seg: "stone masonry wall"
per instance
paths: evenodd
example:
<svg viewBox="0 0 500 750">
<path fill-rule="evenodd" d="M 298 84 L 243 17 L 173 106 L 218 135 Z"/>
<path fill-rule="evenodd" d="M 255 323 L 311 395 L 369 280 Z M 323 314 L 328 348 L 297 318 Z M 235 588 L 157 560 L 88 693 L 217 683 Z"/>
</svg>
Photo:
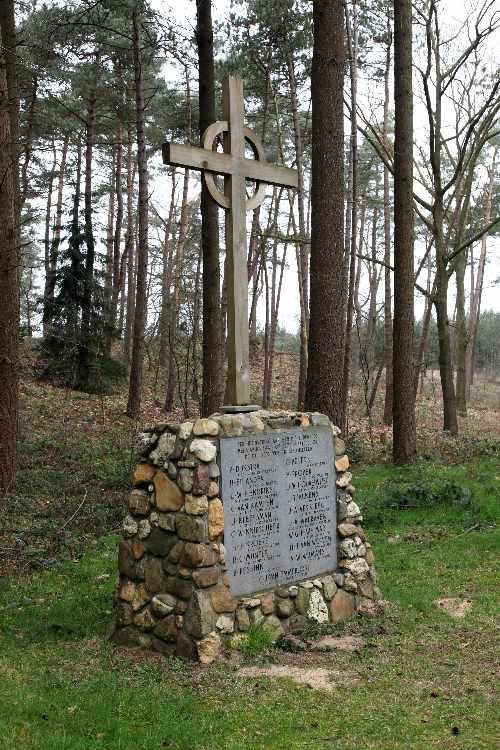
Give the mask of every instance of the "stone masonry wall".
<svg viewBox="0 0 500 750">
<path fill-rule="evenodd" d="M 180 424 L 167 422 L 144 428 L 137 438 L 141 458 L 132 477 L 133 489 L 128 498 L 128 512 L 123 522 L 123 539 L 119 546 L 119 573 L 114 640 L 118 644 L 143 647 L 208 663 L 216 659 L 221 649 L 230 647 L 252 625 L 260 625 L 276 639 L 286 632 L 300 632 L 309 618 L 318 622 L 338 622 L 358 611 L 368 610 L 379 597 L 372 550 L 361 528 L 362 514 L 353 499 L 355 493 L 344 443 L 337 428 L 323 414 L 261 410 L 246 414 L 216 414 L 209 418 Z M 337 479 L 338 569 L 317 578 L 236 599 L 229 590 L 225 556 L 223 504 L 219 495 L 218 437 L 257 434 L 278 429 L 300 429 L 329 424 L 334 434 Z"/>
</svg>

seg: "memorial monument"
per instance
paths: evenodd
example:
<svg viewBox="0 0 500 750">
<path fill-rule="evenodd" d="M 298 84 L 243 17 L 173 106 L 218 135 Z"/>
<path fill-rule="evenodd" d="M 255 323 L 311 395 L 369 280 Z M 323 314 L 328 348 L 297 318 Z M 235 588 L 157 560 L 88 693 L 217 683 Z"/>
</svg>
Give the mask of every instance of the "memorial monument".
<svg viewBox="0 0 500 750">
<path fill-rule="evenodd" d="M 265 193 L 264 182 L 295 187 L 297 174 L 292 170 L 267 164 L 260 141 L 243 123 L 243 88 L 240 80 L 229 77 L 224 83 L 224 120 L 207 128 L 202 149 L 166 143 L 163 150 L 165 162 L 202 170 L 211 195 L 226 211 L 226 248 L 228 255 L 228 370 L 225 406 L 221 413 L 191 422 L 158 424 L 144 428 L 138 438 L 139 463 L 134 473 L 119 551 L 119 578 L 114 639 L 119 644 L 139 646 L 208 663 L 216 659 L 222 649 L 234 647 L 251 627 L 263 627 L 275 639 L 288 632 L 299 632 L 310 619 L 320 622 L 336 622 L 371 607 L 379 595 L 371 547 L 365 540 L 343 439 L 325 414 L 263 410 L 249 404 L 248 320 L 245 212 L 261 203 Z M 211 151 L 215 137 L 224 133 L 224 154 Z M 245 159 L 244 140 L 250 141 L 258 160 Z M 246 198 L 246 178 L 258 181 L 254 196 Z M 224 174 L 225 194 L 219 193 L 212 174 Z"/>
</svg>

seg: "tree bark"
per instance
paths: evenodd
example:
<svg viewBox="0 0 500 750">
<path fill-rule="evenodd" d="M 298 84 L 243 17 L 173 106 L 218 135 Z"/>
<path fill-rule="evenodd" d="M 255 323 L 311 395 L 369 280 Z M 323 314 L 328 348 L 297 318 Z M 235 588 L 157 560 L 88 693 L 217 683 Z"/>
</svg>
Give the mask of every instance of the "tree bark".
<svg viewBox="0 0 500 750">
<path fill-rule="evenodd" d="M 17 157 L 18 118 L 16 68 L 16 38 L 13 0 L 6 0 L 0 4 L 0 31 L 1 35 L 0 58 L 0 436 L 0 493 L 5 493 L 11 489 L 15 480 L 16 448 L 18 405 L 18 343 L 19 321 L 19 274 L 20 264 L 18 234 L 19 221 L 18 214 L 18 196 L 16 178 L 18 164 Z"/>
<path fill-rule="evenodd" d="M 338 425 L 343 425 L 345 404 L 343 400 L 341 363 L 343 355 L 344 317 L 339 302 L 342 298 L 342 279 L 344 240 L 344 195 L 343 172 L 344 156 L 343 145 L 344 133 L 343 110 L 344 58 L 344 26 L 342 1 L 338 0 L 326 3 L 321 0 L 313 0 L 314 40 L 311 80 L 312 110 L 312 194 L 310 288 L 310 307 L 306 409 L 324 412 Z"/>
<path fill-rule="evenodd" d="M 470 397 L 470 387 L 473 382 L 473 363 L 481 299 L 486 258 L 487 240 L 488 235 L 484 234 L 481 240 L 481 248 L 475 284 L 471 282 L 471 299 L 469 323 L 469 333 L 465 360 L 466 380 L 468 397 Z M 485 225 L 489 225 L 491 218 L 492 200 L 495 176 L 495 166 L 497 154 L 497 150 L 495 148 L 491 167 L 489 171 L 489 182 L 486 195 L 485 216 Z"/>
<path fill-rule="evenodd" d="M 86 133 L 85 164 L 84 209 L 84 233 L 86 248 L 85 271 L 82 299 L 82 309 L 81 332 L 79 350 L 79 361 L 78 386 L 84 389 L 89 387 L 90 382 L 92 326 L 94 291 L 95 241 L 93 232 L 92 215 L 92 180 L 93 154 L 96 136 L 96 112 L 97 98 L 96 85 L 94 80 L 89 96 L 87 104 Z M 98 57 L 96 53 L 95 69 L 97 74 Z"/>
<path fill-rule="evenodd" d="M 292 115 L 298 184 L 296 193 L 297 197 L 299 233 L 298 252 L 300 281 L 302 292 L 302 297 L 300 311 L 301 316 L 300 333 L 300 361 L 298 395 L 298 404 L 301 409 L 305 400 L 308 360 L 308 351 L 309 299 L 308 281 L 309 273 L 309 260 L 308 256 L 309 244 L 306 235 L 306 218 L 302 135 L 299 117 L 299 109 L 297 93 L 297 85 L 295 73 L 295 63 L 292 53 L 288 51 L 287 58 L 287 63 L 290 91 L 290 100 Z"/>
<path fill-rule="evenodd" d="M 53 234 L 50 245 L 48 275 L 46 274 L 46 283 L 44 297 L 43 324 L 44 336 L 52 321 L 57 267 L 62 226 L 62 210 L 65 175 L 67 156 L 69 144 L 69 133 L 64 138 L 62 149 L 58 180 L 57 198 Z"/>
<path fill-rule="evenodd" d="M 393 456 L 395 463 L 401 464 L 412 460 L 416 453 L 416 436 L 413 373 L 414 363 L 414 308 L 413 201 L 413 104 L 412 81 L 412 9 L 411 0 L 394 0 L 394 44 L 395 146 L 394 181 L 394 294 L 393 357 Z"/>
<path fill-rule="evenodd" d="M 173 250 L 175 233 L 171 232 L 174 225 L 175 207 L 176 175 L 176 171 L 174 166 L 171 173 L 172 182 L 170 204 L 168 218 L 165 224 L 163 251 L 161 306 L 159 325 L 160 348 L 159 351 L 159 365 L 164 368 L 168 365 L 169 333 L 170 309 L 170 293 L 172 278 Z"/>
<path fill-rule="evenodd" d="M 172 411 L 174 403 L 176 380 L 176 352 L 178 320 L 181 292 L 182 272 L 184 253 L 188 229 L 188 204 L 189 170 L 186 169 L 184 175 L 183 192 L 179 233 L 176 249 L 175 272 L 174 297 L 170 307 L 169 343 L 167 385 L 164 409 L 168 412 Z"/>
<path fill-rule="evenodd" d="M 146 294 L 148 259 L 148 174 L 145 131 L 145 111 L 143 62 L 141 48 L 141 18 L 140 11 L 136 8 L 132 11 L 133 35 L 133 46 L 137 140 L 137 158 L 139 182 L 138 213 L 138 235 L 135 307 L 127 415 L 133 418 L 138 418 L 140 413 L 143 360 L 144 356 L 144 342 L 147 312 L 147 303 Z"/>
<path fill-rule="evenodd" d="M 202 414 L 207 415 L 217 411 L 221 403 L 223 393 L 222 382 L 221 309 L 218 210 L 217 206 L 210 196 L 202 178 L 201 198 L 203 273 L 203 369 L 202 392 Z M 199 120 L 200 142 L 207 127 L 215 121 L 215 92 L 213 38 L 211 8 L 211 0 L 197 0 L 197 25 L 196 32 L 199 66 Z"/>
<path fill-rule="evenodd" d="M 43 309 L 43 336 L 47 336 L 47 323 L 49 319 L 49 311 L 50 305 L 49 296 L 49 289 L 51 281 L 51 274 L 50 251 L 51 247 L 50 236 L 53 186 L 57 163 L 57 153 L 54 140 L 52 144 L 53 150 L 53 162 L 49 176 L 47 188 L 47 196 L 45 220 L 44 251 L 44 271 L 45 275 L 44 284 Z"/>
<path fill-rule="evenodd" d="M 390 175 L 388 167 L 384 164 L 383 198 L 384 202 L 384 260 L 385 264 L 384 273 L 384 352 L 385 374 L 385 392 L 383 421 L 385 425 L 391 425 L 393 413 L 393 377 L 392 362 L 393 352 L 392 329 L 392 314 L 391 251 L 390 185 Z M 392 35 L 389 15 L 387 21 L 387 32 L 388 36 L 386 52 L 386 62 L 384 78 L 384 103 L 383 134 L 384 142 L 388 141 L 389 119 L 389 77 L 390 71 Z"/>
<path fill-rule="evenodd" d="M 137 163 L 133 158 L 133 132 L 132 123 L 129 121 L 127 131 L 127 225 L 125 245 L 126 265 L 126 284 L 127 288 L 126 299 L 124 342 L 124 354 L 126 362 L 130 365 L 132 347 L 133 325 L 135 310 L 135 243 L 134 210 L 133 200 L 135 176 Z M 122 284 L 125 288 L 125 278 Z"/>
<path fill-rule="evenodd" d="M 358 160 L 357 137 L 357 66 L 358 32 L 356 0 L 353 3 L 353 22 L 351 26 L 346 0 L 344 0 L 344 9 L 346 22 L 351 88 L 351 107 L 350 120 L 351 124 L 350 145 L 351 176 L 350 177 L 352 190 L 351 201 L 352 212 L 350 226 L 350 240 L 351 244 L 348 267 L 348 285 L 345 318 L 343 369 L 342 382 L 343 386 L 344 420 L 341 426 L 343 432 L 347 433 L 347 405 L 349 397 L 350 374 L 351 364 L 354 290 L 356 273 L 357 228 L 358 216 Z"/>
</svg>

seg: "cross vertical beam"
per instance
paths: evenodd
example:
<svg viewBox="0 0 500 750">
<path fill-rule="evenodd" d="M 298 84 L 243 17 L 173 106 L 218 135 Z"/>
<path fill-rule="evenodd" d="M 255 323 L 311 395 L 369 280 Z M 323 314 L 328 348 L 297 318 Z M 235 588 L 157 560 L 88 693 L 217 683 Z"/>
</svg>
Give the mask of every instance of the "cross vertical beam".
<svg viewBox="0 0 500 750">
<path fill-rule="evenodd" d="M 248 318 L 248 287 L 246 225 L 246 202 L 245 175 L 236 169 L 224 178 L 224 191 L 230 202 L 231 210 L 226 212 L 225 221 L 225 234 L 227 265 L 227 306 L 228 364 L 225 399 L 225 404 L 248 405 L 250 398 L 249 345 Z M 239 159 L 244 159 L 245 154 L 243 85 L 241 79 L 227 77 L 223 84 L 223 115 L 229 126 L 228 132 L 224 133 L 224 151 Z"/>
</svg>

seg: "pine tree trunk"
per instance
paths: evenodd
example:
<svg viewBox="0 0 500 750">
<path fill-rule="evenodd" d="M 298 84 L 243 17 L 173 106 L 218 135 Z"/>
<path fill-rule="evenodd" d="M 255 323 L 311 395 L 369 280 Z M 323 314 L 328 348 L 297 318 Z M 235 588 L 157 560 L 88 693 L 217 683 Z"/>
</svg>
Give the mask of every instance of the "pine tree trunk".
<svg viewBox="0 0 500 750">
<path fill-rule="evenodd" d="M 218 208 L 210 196 L 203 180 L 202 184 L 201 199 L 203 270 L 203 370 L 202 393 L 202 416 L 216 412 L 221 404 L 223 394 L 222 383 L 221 310 L 219 245 Z M 207 127 L 215 121 L 215 93 L 213 39 L 211 8 L 211 0 L 197 0 L 197 27 L 196 31 L 199 66 L 199 120 L 200 142 Z"/>
<path fill-rule="evenodd" d="M 105 323 L 105 351 L 107 356 L 111 357 L 113 323 L 112 312 L 113 278 L 113 233 L 115 209 L 115 193 L 116 189 L 115 178 L 116 152 L 114 152 L 111 173 L 111 178 L 109 187 L 108 204 L 107 232 L 106 237 L 106 254 L 104 279 Z"/>
<path fill-rule="evenodd" d="M 393 456 L 395 463 L 401 464 L 412 460 L 416 453 L 416 438 L 414 392 L 414 312 L 413 197 L 413 104 L 412 81 L 412 11 L 411 0 L 394 0 L 394 46 L 395 54 L 394 77 L 395 116 L 394 216 L 394 316 L 393 339 Z"/>
<path fill-rule="evenodd" d="M 188 204 L 189 170 L 186 168 L 184 176 L 183 192 L 179 233 L 176 249 L 175 271 L 174 297 L 170 311 L 169 340 L 168 367 L 167 384 L 164 409 L 168 412 L 172 411 L 174 405 L 176 381 L 176 355 L 178 320 L 181 293 L 182 271 L 185 245 L 187 237 L 188 225 Z"/>
<path fill-rule="evenodd" d="M 358 159 L 357 136 L 357 72 L 358 28 L 356 0 L 353 1 L 353 17 L 351 26 L 347 2 L 344 2 L 344 10 L 346 22 L 347 40 L 347 46 L 349 53 L 349 62 L 351 89 L 351 110 L 350 117 L 351 127 L 350 142 L 351 178 L 352 192 L 350 200 L 352 212 L 350 224 L 350 249 L 348 267 L 346 261 L 348 284 L 345 317 L 344 348 L 342 375 L 344 412 L 344 420 L 341 426 L 343 432 L 347 433 L 347 406 L 349 395 L 352 343 L 352 332 L 354 308 L 354 292 L 356 273 L 357 232 L 358 214 Z"/>
<path fill-rule="evenodd" d="M 46 273 L 46 283 L 44 296 L 43 325 L 44 335 L 45 335 L 52 321 L 55 289 L 57 265 L 59 254 L 59 247 L 61 238 L 62 220 L 62 211 L 66 164 L 69 144 L 69 134 L 64 136 L 59 172 L 56 208 L 53 234 L 50 247 L 48 275 Z"/>
<path fill-rule="evenodd" d="M 0 31 L 1 35 L 0 58 L 0 436 L 0 495 L 10 490 L 15 481 L 18 404 L 18 343 L 19 321 L 19 279 L 20 257 L 18 239 L 18 195 L 16 191 L 17 155 L 17 93 L 16 70 L 16 37 L 14 17 L 14 5 L 12 0 L 4 0 L 0 5 Z"/>
<path fill-rule="evenodd" d="M 79 351 L 79 369 L 77 383 L 80 388 L 85 389 L 89 387 L 91 378 L 91 349 L 94 291 L 95 241 L 93 232 L 92 213 L 92 181 L 93 153 L 96 135 L 96 108 L 97 98 L 95 81 L 90 92 L 87 107 L 86 131 L 85 166 L 84 208 L 84 233 L 86 248 L 85 271 L 82 299 L 82 309 L 81 332 Z M 96 54 L 96 69 L 98 64 L 98 59 Z"/>
<path fill-rule="evenodd" d="M 28 170 L 30 165 L 33 147 L 33 135 L 35 123 L 35 115 L 38 91 L 38 86 L 39 82 L 37 73 L 34 73 L 32 81 L 32 85 L 30 101 L 27 112 L 26 123 L 26 137 L 23 152 L 23 156 L 21 172 L 20 207 L 21 211 L 26 202 L 28 196 L 29 188 Z"/>
<path fill-rule="evenodd" d="M 312 109 L 312 192 L 310 290 L 310 307 L 306 404 L 308 410 L 325 412 L 337 425 L 344 423 L 344 407 L 341 370 L 338 363 L 342 362 L 344 320 L 339 301 L 342 297 L 342 278 L 344 243 L 344 185 L 343 174 L 344 154 L 343 145 L 344 133 L 343 108 L 344 60 L 344 31 L 343 8 L 341 0 L 326 3 L 321 0 L 313 0 L 314 42 L 311 81 Z"/>
<path fill-rule="evenodd" d="M 292 115 L 296 161 L 296 167 L 298 180 L 297 195 L 299 234 L 298 251 L 301 292 L 301 303 L 300 312 L 301 316 L 300 331 L 300 361 L 298 395 L 298 402 L 299 408 L 304 408 L 308 362 L 309 295 L 308 290 L 309 260 L 308 256 L 309 246 L 306 235 L 306 221 L 303 152 L 302 136 L 299 117 L 299 110 L 295 72 L 295 65 L 292 54 L 288 51 L 287 62 L 290 91 L 290 100 Z"/>
<path fill-rule="evenodd" d="M 125 245 L 126 267 L 126 276 L 123 280 L 122 300 L 125 293 L 125 281 L 127 287 L 126 300 L 124 342 L 124 354 L 126 362 L 130 365 L 132 345 L 133 323 L 135 308 L 135 250 L 133 190 L 134 186 L 137 163 L 133 158 L 133 132 L 132 123 L 129 121 L 127 131 L 127 224 Z"/>
<path fill-rule="evenodd" d="M 175 242 L 175 232 L 172 231 L 174 227 L 175 205 L 176 177 L 176 172 L 174 167 L 171 174 L 172 183 L 170 203 L 168 218 L 165 227 L 163 250 L 162 285 L 161 300 L 161 308 L 159 324 L 159 336 L 160 340 L 159 359 L 159 363 L 162 368 L 166 367 L 168 363 L 169 333 L 170 307 L 170 293 L 172 278 L 173 250 Z"/>
<path fill-rule="evenodd" d="M 134 9 L 132 14 L 133 26 L 133 46 L 137 136 L 137 158 L 139 182 L 138 213 L 138 237 L 135 306 L 127 414 L 133 418 L 138 418 L 140 413 L 145 330 L 147 314 L 147 303 L 146 294 L 148 259 L 148 174 L 145 131 L 145 108 L 143 63 L 141 49 L 141 18 L 139 9 Z"/>
<path fill-rule="evenodd" d="M 121 279 L 120 274 L 120 259 L 121 255 L 120 250 L 124 208 L 123 203 L 122 176 L 123 146 L 122 141 L 122 121 L 118 120 L 117 144 L 116 149 L 116 164 L 115 181 L 116 203 L 117 207 L 113 241 L 112 291 L 110 323 L 112 336 L 115 333 L 118 307 L 118 299 Z"/>
<path fill-rule="evenodd" d="M 383 423 L 391 426 L 393 414 L 393 379 L 392 360 L 393 356 L 392 327 L 392 317 L 391 248 L 390 186 L 390 176 L 389 169 L 384 165 L 383 199 L 384 203 L 384 261 L 385 265 L 384 272 L 384 352 L 385 374 L 385 391 Z M 391 59 L 391 26 L 389 16 L 387 22 L 387 29 L 388 37 L 386 53 L 386 64 L 384 78 L 384 106 L 383 133 L 384 143 L 388 141 L 389 119 L 389 79 Z"/>
<path fill-rule="evenodd" d="M 51 280 L 51 274 L 50 251 L 51 247 L 50 236 L 51 222 L 52 200 L 53 185 L 57 163 L 57 154 L 54 140 L 52 144 L 53 150 L 53 162 L 48 181 L 47 190 L 47 197 L 45 219 L 44 252 L 44 270 L 45 274 L 43 302 L 43 336 L 47 336 L 47 323 L 49 316 L 48 312 L 50 307 L 50 303 L 48 298 L 49 288 Z"/>
</svg>

